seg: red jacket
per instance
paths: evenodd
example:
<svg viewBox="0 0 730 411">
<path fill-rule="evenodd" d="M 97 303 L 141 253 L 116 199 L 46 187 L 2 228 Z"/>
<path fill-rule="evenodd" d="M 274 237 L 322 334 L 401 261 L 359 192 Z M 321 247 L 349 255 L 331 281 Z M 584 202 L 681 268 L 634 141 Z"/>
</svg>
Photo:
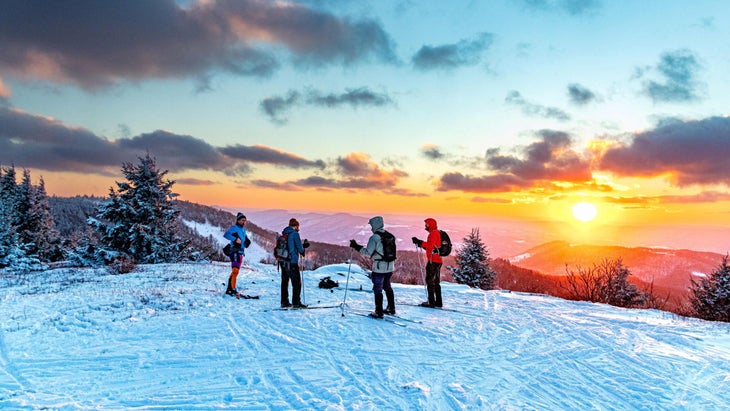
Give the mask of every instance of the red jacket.
<svg viewBox="0 0 730 411">
<path fill-rule="evenodd" d="M 432 218 L 427 218 L 425 221 L 428 232 L 429 232 L 427 240 L 422 243 L 421 247 L 426 251 L 427 261 L 434 263 L 443 263 L 443 260 L 436 250 L 436 253 L 433 252 L 434 248 L 438 248 L 441 244 L 441 237 L 440 233 L 438 229 L 436 220 Z"/>
</svg>

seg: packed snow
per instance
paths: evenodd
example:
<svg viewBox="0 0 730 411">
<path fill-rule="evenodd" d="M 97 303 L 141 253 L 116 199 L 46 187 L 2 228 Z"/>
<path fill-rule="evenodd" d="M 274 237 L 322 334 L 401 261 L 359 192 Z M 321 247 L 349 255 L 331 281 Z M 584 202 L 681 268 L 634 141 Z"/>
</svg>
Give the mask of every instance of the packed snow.
<svg viewBox="0 0 730 411">
<path fill-rule="evenodd" d="M 423 286 L 394 284 L 399 319 L 379 320 L 362 315 L 373 308 L 371 285 L 364 269 L 345 263 L 303 272 L 305 303 L 333 308 L 279 311 L 279 276 L 275 267 L 258 263 L 261 257 L 252 252 L 239 278 L 239 290 L 261 299 L 236 299 L 222 295 L 230 267 L 225 263 L 146 265 L 126 275 L 111 275 L 100 269 L 60 269 L 1 277 L 0 318 L 0 409 L 107 409 L 398 410 L 541 410 L 726 409 L 730 401 L 730 325 L 683 318 L 656 310 L 632 310 L 530 294 L 477 290 L 455 284 L 443 284 L 445 310 L 412 306 L 426 298 Z M 340 284 L 332 290 L 317 288 L 318 281 L 328 275 Z M 345 307 L 343 301 L 350 271 Z"/>
</svg>

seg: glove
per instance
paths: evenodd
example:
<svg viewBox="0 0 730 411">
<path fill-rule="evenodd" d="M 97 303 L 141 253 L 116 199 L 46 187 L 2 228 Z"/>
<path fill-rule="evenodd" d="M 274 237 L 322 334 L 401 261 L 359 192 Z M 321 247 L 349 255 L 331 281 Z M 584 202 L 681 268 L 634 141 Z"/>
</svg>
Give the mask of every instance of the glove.
<svg viewBox="0 0 730 411">
<path fill-rule="evenodd" d="M 311 244 L 309 243 L 307 239 L 305 239 L 302 246 L 303 246 L 304 249 L 307 249 Z"/>
<path fill-rule="evenodd" d="M 420 248 L 422 244 L 424 242 L 416 237 L 412 237 L 412 242 Z"/>
<path fill-rule="evenodd" d="M 248 248 L 250 246 L 251 242 L 251 241 L 247 236 L 244 241 L 244 248 Z"/>
<path fill-rule="evenodd" d="M 350 241 L 350 247 L 354 249 L 359 252 L 359 251 L 364 247 L 360 245 L 353 239 L 351 240 Z"/>
</svg>

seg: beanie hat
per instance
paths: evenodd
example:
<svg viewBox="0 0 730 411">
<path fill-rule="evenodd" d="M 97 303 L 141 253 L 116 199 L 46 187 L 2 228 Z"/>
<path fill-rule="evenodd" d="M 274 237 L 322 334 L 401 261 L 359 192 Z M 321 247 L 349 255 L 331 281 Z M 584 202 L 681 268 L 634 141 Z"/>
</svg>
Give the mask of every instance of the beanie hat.
<svg viewBox="0 0 730 411">
<path fill-rule="evenodd" d="M 246 217 L 243 213 L 239 212 L 238 214 L 237 212 L 236 221 L 237 221 L 243 218 L 245 219 Z"/>
<path fill-rule="evenodd" d="M 289 221 L 289 225 L 290 227 L 294 227 L 299 226 L 299 223 L 295 218 L 291 218 Z"/>
</svg>

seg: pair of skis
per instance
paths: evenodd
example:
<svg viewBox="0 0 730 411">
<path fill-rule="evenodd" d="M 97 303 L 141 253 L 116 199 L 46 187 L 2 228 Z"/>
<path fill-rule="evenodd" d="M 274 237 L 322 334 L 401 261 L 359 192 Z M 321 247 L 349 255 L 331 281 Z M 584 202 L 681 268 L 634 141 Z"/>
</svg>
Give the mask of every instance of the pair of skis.
<svg viewBox="0 0 730 411">
<path fill-rule="evenodd" d="M 372 315 L 369 312 L 356 310 L 350 308 L 347 312 L 348 313 L 377 320 L 383 320 L 394 324 L 403 327 L 407 326 L 409 322 L 411 324 L 415 323 L 420 324 L 422 321 L 402 317 L 397 315 L 386 314 L 382 317 L 376 317 Z"/>
</svg>

